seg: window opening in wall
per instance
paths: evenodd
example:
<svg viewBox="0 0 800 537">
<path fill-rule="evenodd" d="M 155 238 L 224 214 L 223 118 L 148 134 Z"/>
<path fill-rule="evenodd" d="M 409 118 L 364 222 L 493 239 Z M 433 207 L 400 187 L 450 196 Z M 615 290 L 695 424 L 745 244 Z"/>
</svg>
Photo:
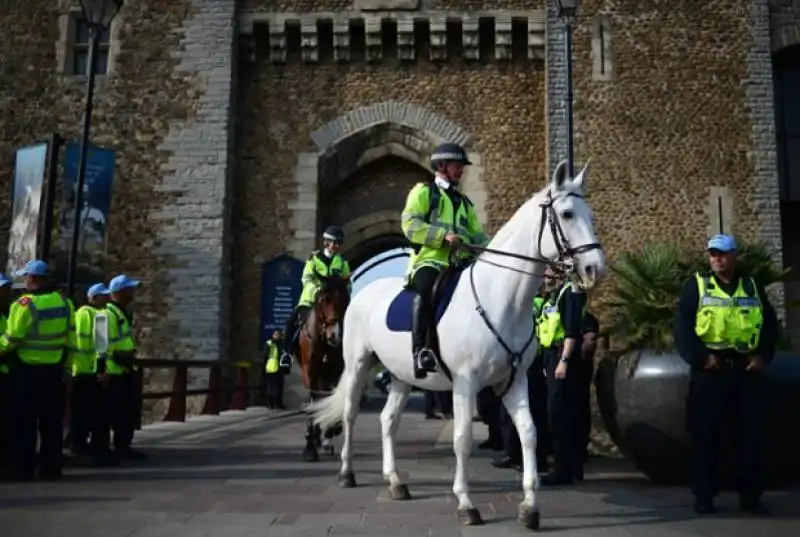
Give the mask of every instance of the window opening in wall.
<svg viewBox="0 0 800 537">
<path fill-rule="evenodd" d="M 87 75 L 88 60 L 91 30 L 89 26 L 83 17 L 79 14 L 75 14 L 72 19 L 72 27 L 73 31 L 72 40 L 72 60 L 69 72 L 70 75 Z M 104 30 L 99 37 L 98 44 L 95 51 L 94 66 L 94 73 L 97 75 L 107 75 L 109 51 L 109 30 Z"/>
<path fill-rule="evenodd" d="M 778 52 L 773 59 L 773 71 L 778 162 L 781 200 L 785 202 L 800 203 L 800 45 L 796 45 Z"/>
<path fill-rule="evenodd" d="M 593 70 L 593 79 L 600 81 L 610 81 L 613 75 L 612 38 L 611 33 L 610 18 L 603 16 L 594 21 L 592 28 L 592 48 Z"/>
<path fill-rule="evenodd" d="M 397 21 L 390 19 L 383 19 L 381 22 L 381 40 L 382 44 L 383 58 L 388 59 L 397 59 L 397 54 L 398 38 Z"/>
<path fill-rule="evenodd" d="M 601 21 L 598 28 L 599 38 L 599 52 L 598 50 L 600 56 L 599 65 L 600 74 L 606 75 L 605 56 L 605 24 Z"/>
<path fill-rule="evenodd" d="M 355 62 L 365 61 L 366 57 L 366 40 L 365 25 L 363 19 L 350 19 L 350 39 L 351 37 L 350 48 L 351 60 Z"/>
<path fill-rule="evenodd" d="M 317 21 L 318 43 L 318 53 L 320 62 L 329 62 L 333 60 L 334 52 L 333 20 L 327 19 L 320 19 Z"/>
<path fill-rule="evenodd" d="M 414 34 L 415 56 L 420 59 L 428 59 L 430 54 L 430 25 L 429 21 L 422 19 L 416 19 L 414 22 Z"/>
<path fill-rule="evenodd" d="M 301 22 L 298 20 L 291 20 L 285 22 L 286 55 L 286 60 L 287 62 L 300 60 L 302 56 L 302 41 Z"/>
<path fill-rule="evenodd" d="M 495 62 L 495 26 L 493 18 L 480 18 L 478 28 L 479 44 L 480 58 L 482 62 Z"/>
<path fill-rule="evenodd" d="M 447 56 L 449 58 L 461 58 L 463 53 L 463 37 L 462 26 L 459 20 L 448 19 L 446 22 Z"/>
<path fill-rule="evenodd" d="M 528 22 L 526 18 L 512 18 L 511 24 L 512 52 L 512 59 L 515 61 L 527 61 L 528 57 Z"/>
</svg>

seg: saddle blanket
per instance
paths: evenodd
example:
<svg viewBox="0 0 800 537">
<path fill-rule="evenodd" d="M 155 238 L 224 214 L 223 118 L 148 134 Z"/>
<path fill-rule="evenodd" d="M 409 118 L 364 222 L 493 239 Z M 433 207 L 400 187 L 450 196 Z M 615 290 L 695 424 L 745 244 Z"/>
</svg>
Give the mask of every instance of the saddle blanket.
<svg viewBox="0 0 800 537">
<path fill-rule="evenodd" d="M 412 328 L 411 308 L 415 292 L 403 288 L 391 303 L 388 309 L 386 317 L 386 325 L 389 330 L 395 332 L 410 332 Z M 457 272 L 449 276 L 441 292 L 438 301 L 434 305 L 435 314 L 434 321 L 437 325 L 447 309 L 451 301 L 457 285 L 460 279 L 464 274 L 466 270 L 462 269 Z"/>
</svg>

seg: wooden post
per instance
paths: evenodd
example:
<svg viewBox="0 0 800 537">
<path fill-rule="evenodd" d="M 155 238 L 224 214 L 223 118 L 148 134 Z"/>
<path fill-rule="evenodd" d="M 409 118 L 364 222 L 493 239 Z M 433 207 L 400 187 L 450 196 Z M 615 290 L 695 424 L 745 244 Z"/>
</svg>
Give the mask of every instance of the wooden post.
<svg viewBox="0 0 800 537">
<path fill-rule="evenodd" d="M 220 411 L 221 383 L 221 373 L 219 365 L 215 365 L 210 368 L 208 392 L 202 412 L 203 415 L 218 415 Z"/>
<path fill-rule="evenodd" d="M 181 422 L 185 422 L 186 418 L 186 405 L 188 374 L 188 369 L 185 364 L 181 364 L 175 370 L 173 381 L 173 386 L 168 411 L 163 421 Z"/>
<path fill-rule="evenodd" d="M 248 376 L 247 371 L 250 364 L 238 363 L 235 365 L 236 369 L 236 377 L 234 395 L 230 407 L 231 410 L 245 410 L 247 407 L 248 385 Z"/>
</svg>

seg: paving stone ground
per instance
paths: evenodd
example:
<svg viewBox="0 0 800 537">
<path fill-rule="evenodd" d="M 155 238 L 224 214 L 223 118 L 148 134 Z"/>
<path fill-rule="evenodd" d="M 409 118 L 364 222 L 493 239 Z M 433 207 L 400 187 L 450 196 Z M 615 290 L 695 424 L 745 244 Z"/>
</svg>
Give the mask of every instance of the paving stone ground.
<svg viewBox="0 0 800 537">
<path fill-rule="evenodd" d="M 155 424 L 137 433 L 137 446 L 149 453 L 148 461 L 106 470 L 71 469 L 61 483 L 0 484 L 0 537 L 280 537 L 365 536 L 396 537 L 492 537 L 530 534 L 515 523 L 516 507 L 520 495 L 516 472 L 491 468 L 488 454 L 476 452 L 470 469 L 473 497 L 487 524 L 481 527 L 459 528 L 455 518 L 456 503 L 450 491 L 454 461 L 450 445 L 451 422 L 424 420 L 417 399 L 404 417 L 398 446 L 399 468 L 407 478 L 414 500 L 392 503 L 380 476 L 380 443 L 377 411 L 368 409 L 359 417 L 355 440 L 357 489 L 341 490 L 335 484 L 339 455 L 309 464 L 300 459 L 305 419 L 301 415 L 256 409 L 194 419 L 184 424 Z M 653 486 L 622 461 L 591 460 L 586 482 L 566 489 L 539 491 L 544 532 L 566 536 L 705 537 L 797 537 L 800 533 L 800 485 L 770 492 L 764 497 L 774 514 L 766 521 L 737 513 L 735 496 L 729 492 L 720 498 L 721 513 L 702 519 L 691 512 L 691 499 L 685 489 Z M 476 438 L 485 438 L 485 426 L 475 424 Z"/>
</svg>

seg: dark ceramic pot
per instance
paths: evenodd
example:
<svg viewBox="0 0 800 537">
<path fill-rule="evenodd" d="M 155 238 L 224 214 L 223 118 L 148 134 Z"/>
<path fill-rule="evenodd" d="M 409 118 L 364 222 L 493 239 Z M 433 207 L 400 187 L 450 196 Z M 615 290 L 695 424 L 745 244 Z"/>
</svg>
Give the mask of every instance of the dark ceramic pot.
<svg viewBox="0 0 800 537">
<path fill-rule="evenodd" d="M 655 482 L 665 484 L 684 484 L 688 482 L 690 463 L 690 439 L 685 430 L 686 399 L 689 379 L 689 366 L 675 353 L 656 353 L 649 350 L 620 356 L 611 354 L 600 362 L 596 379 L 596 389 L 599 408 L 609 434 L 622 453 L 632 461 L 638 469 Z M 767 479 L 771 482 L 800 476 L 800 358 L 784 353 L 779 353 L 765 371 L 769 385 L 767 391 L 767 419 L 765 425 L 765 456 Z M 733 454 L 730 448 L 722 457 L 722 482 L 730 486 L 734 473 Z"/>
</svg>

